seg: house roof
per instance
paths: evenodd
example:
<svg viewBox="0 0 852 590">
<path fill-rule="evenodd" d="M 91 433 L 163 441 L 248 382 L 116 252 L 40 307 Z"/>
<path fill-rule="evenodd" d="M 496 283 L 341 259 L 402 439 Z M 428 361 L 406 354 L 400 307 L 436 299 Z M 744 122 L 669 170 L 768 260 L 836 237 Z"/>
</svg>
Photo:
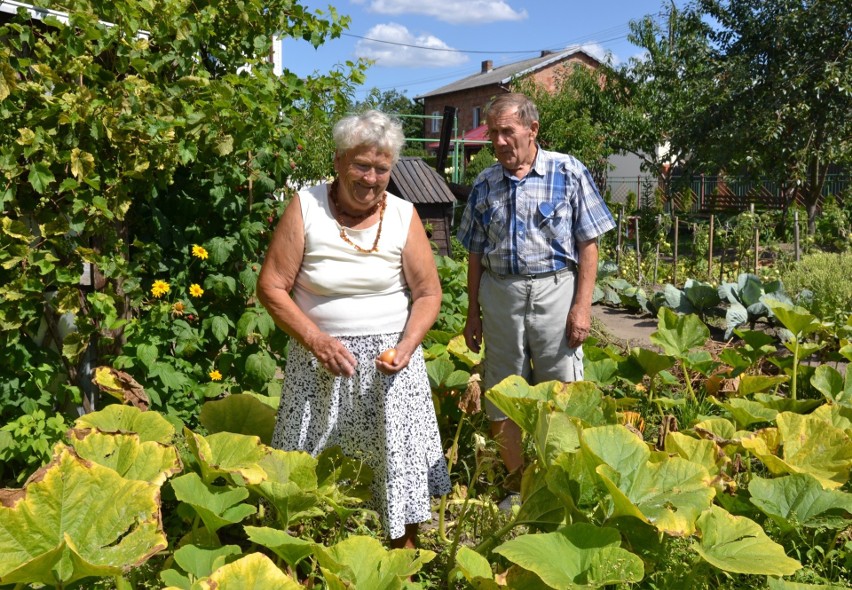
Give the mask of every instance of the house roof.
<svg viewBox="0 0 852 590">
<path fill-rule="evenodd" d="M 490 142 L 486 123 L 479 126 L 469 131 L 461 133 L 453 140 L 473 142 Z M 436 149 L 439 145 L 439 141 L 426 144 L 427 149 Z"/>
<path fill-rule="evenodd" d="M 555 53 L 545 53 L 537 57 L 493 68 L 485 72 L 480 72 L 416 97 L 418 99 L 492 85 L 506 85 L 515 79 L 535 72 L 543 68 L 567 59 L 574 55 L 583 55 L 597 63 L 598 60 L 583 50 L 571 49 L 571 50 Z"/>
<path fill-rule="evenodd" d="M 450 204 L 455 202 L 456 200 L 445 180 L 420 157 L 401 157 L 391 172 L 391 179 L 389 185 L 389 191 L 414 204 Z"/>
</svg>

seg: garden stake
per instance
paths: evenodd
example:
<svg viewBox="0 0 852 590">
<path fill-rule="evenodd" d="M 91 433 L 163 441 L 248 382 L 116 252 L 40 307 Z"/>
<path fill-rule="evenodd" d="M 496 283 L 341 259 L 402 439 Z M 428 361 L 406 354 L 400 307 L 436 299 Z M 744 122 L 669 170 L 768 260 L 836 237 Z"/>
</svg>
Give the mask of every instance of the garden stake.
<svg viewBox="0 0 852 590">
<path fill-rule="evenodd" d="M 709 218 L 709 233 L 708 256 L 708 274 L 707 272 L 708 279 L 712 279 L 713 249 L 714 225 L 714 216 L 712 213 Z"/>
<path fill-rule="evenodd" d="M 674 216 L 674 239 L 673 262 L 673 274 L 672 283 L 676 288 L 677 284 L 678 255 L 679 247 L 679 223 L 678 216 Z"/>
</svg>

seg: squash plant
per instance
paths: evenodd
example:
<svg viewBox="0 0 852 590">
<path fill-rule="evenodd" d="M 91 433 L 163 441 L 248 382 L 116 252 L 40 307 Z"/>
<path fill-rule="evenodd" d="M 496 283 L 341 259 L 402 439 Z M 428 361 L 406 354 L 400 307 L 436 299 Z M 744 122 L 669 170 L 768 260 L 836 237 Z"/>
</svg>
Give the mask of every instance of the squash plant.
<svg viewBox="0 0 852 590">
<path fill-rule="evenodd" d="M 0 368 L 0 422 L 6 424 L 30 416 L 89 411 L 101 405 L 86 376 L 95 365 L 108 364 L 125 370 L 145 387 L 155 409 L 195 425 L 196 411 L 205 397 L 246 390 L 274 394 L 275 354 L 285 349 L 283 335 L 252 297 L 266 238 L 283 204 L 274 197 L 280 188 L 329 173 L 327 142 L 330 115 L 343 107 L 367 64 L 350 61 L 335 72 L 302 78 L 287 70 L 276 77 L 269 59 L 273 35 L 303 39 L 317 46 L 343 32 L 349 21 L 335 12 L 313 12 L 293 0 L 248 0 L 238 3 L 193 3 L 180 0 L 47 2 L 48 7 L 68 11 L 67 23 L 51 16 L 35 21 L 23 10 L 0 28 L 0 236 L 0 337 L 7 360 Z M 43 458 L 18 446 L 23 438 L 0 436 L 7 478 L 22 480 Z M 57 431 L 48 427 L 38 435 L 49 449 Z M 309 136 L 321 154 L 303 150 Z"/>
</svg>

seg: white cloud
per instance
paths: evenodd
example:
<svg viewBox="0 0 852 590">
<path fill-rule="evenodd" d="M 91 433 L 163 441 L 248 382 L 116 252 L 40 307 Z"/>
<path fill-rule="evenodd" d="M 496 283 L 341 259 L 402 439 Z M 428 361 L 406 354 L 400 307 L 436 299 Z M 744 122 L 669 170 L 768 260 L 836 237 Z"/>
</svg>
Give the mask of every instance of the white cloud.
<svg viewBox="0 0 852 590">
<path fill-rule="evenodd" d="M 516 12 L 505 0 L 369 0 L 369 10 L 376 13 L 393 15 L 414 14 L 426 15 L 451 24 L 467 24 L 472 25 L 500 21 L 514 21 L 527 19 L 528 15 L 525 9 Z"/>
<path fill-rule="evenodd" d="M 356 56 L 374 60 L 377 66 L 394 67 L 437 67 L 456 66 L 467 62 L 468 58 L 465 54 L 453 51 L 437 51 L 433 49 L 452 49 L 437 37 L 428 34 L 414 35 L 406 27 L 396 23 L 374 25 L 364 36 L 370 39 L 375 39 L 389 42 L 383 43 L 362 39 L 357 42 L 355 49 Z"/>
<path fill-rule="evenodd" d="M 600 44 L 593 42 L 578 45 L 571 45 L 566 47 L 565 50 L 582 50 L 601 62 L 605 62 L 609 51 Z M 616 63 L 616 59 L 613 55 L 613 63 Z"/>
</svg>

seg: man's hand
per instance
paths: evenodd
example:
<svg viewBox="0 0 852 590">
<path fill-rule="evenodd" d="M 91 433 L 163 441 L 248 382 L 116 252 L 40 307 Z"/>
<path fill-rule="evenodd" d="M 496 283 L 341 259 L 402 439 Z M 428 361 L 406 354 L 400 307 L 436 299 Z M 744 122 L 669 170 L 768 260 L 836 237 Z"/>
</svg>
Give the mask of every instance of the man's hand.
<svg viewBox="0 0 852 590">
<path fill-rule="evenodd" d="M 591 325 L 591 308 L 574 304 L 569 312 L 566 323 L 566 334 L 568 341 L 568 347 L 575 348 L 581 346 L 588 336 Z"/>
<path fill-rule="evenodd" d="M 476 316 L 468 315 L 464 330 L 465 343 L 470 350 L 476 353 L 480 352 L 480 348 L 482 340 L 482 324 L 481 319 L 477 314 Z"/>
</svg>

